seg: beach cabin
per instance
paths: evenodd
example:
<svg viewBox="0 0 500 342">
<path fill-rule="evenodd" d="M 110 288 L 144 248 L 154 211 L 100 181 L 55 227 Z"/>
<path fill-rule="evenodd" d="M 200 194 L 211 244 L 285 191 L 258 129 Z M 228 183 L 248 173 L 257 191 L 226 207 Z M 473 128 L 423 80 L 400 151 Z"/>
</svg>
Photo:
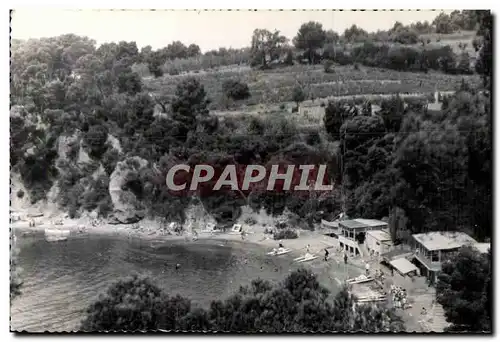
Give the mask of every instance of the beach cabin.
<svg viewBox="0 0 500 342">
<path fill-rule="evenodd" d="M 415 264 L 419 267 L 421 275 L 427 277 L 431 284 L 436 282 L 437 278 L 437 275 L 441 270 L 442 263 L 448 260 L 452 253 L 458 252 L 458 249 L 466 245 L 470 245 L 474 247 L 477 243 L 473 238 L 466 234 L 461 232 L 441 232 L 433 232 L 417 234 L 412 235 L 412 242 L 415 253 L 414 258 Z"/>
<path fill-rule="evenodd" d="M 369 231 L 381 230 L 388 229 L 388 224 L 384 221 L 369 219 L 356 219 L 352 220 L 339 221 L 339 245 L 341 249 L 354 255 L 359 255 L 364 256 L 369 253 L 366 248 L 365 244 L 366 234 Z"/>
<path fill-rule="evenodd" d="M 393 245 L 389 232 L 385 230 L 375 230 L 371 231 L 367 231 L 366 234 L 365 244 L 367 249 L 369 253 L 373 255 L 380 256 L 390 251 Z"/>
</svg>

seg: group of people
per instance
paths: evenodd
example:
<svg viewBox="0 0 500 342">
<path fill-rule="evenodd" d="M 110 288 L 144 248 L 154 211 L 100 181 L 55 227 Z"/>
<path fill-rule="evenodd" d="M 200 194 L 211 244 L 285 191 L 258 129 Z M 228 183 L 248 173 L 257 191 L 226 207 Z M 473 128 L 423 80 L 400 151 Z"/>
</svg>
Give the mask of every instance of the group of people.
<svg viewBox="0 0 500 342">
<path fill-rule="evenodd" d="M 395 307 L 398 308 L 406 309 L 407 307 L 407 294 L 406 289 L 403 288 L 398 286 L 391 285 L 391 289 L 390 290 L 392 297 L 392 303 L 393 301 Z"/>
</svg>

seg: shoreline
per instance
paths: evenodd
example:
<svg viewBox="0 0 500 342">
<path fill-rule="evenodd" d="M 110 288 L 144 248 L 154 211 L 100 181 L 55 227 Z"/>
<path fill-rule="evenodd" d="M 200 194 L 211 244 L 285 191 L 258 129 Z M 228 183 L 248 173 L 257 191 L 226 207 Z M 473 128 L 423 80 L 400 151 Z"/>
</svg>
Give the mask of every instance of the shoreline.
<svg viewBox="0 0 500 342">
<path fill-rule="evenodd" d="M 74 219 L 64 219 L 62 224 L 48 223 L 49 217 L 33 218 L 38 224 L 31 228 L 28 221 L 22 221 L 10 222 L 10 228 L 14 231 L 19 231 L 28 235 L 32 232 L 44 233 L 45 229 L 58 230 L 70 230 L 70 236 L 115 236 L 123 238 L 133 238 L 156 243 L 178 241 L 193 242 L 207 240 L 232 241 L 244 244 L 255 244 L 268 249 L 270 251 L 281 243 L 287 248 L 291 249 L 290 256 L 296 257 L 304 255 L 309 244 L 309 252 L 318 258 L 312 261 L 315 265 L 319 261 L 323 262 L 325 248 L 329 250 L 329 262 L 325 265 L 318 265 L 322 270 L 328 268 L 330 262 L 343 263 L 343 253 L 338 250 L 338 240 L 328 237 L 317 230 L 311 231 L 294 227 L 300 237 L 293 239 L 274 240 L 272 234 L 265 234 L 266 227 L 258 224 L 250 225 L 241 223 L 246 233 L 243 240 L 241 234 L 228 231 L 224 232 L 198 232 L 196 239 L 191 231 L 185 230 L 179 234 L 165 229 L 156 221 L 145 219 L 135 224 L 114 224 L 104 223 L 92 225 L 88 218 Z M 365 261 L 349 257 L 349 264 L 357 268 L 362 272 Z M 79 230 L 84 227 L 83 231 Z"/>
</svg>

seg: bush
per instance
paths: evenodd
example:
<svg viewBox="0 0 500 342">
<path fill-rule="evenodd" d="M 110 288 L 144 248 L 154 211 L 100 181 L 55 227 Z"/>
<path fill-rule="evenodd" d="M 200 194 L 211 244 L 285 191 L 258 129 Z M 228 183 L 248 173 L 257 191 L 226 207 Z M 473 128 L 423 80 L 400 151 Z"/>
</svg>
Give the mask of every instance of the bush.
<svg viewBox="0 0 500 342">
<path fill-rule="evenodd" d="M 231 99 L 236 100 L 242 100 L 246 99 L 250 97 L 249 87 L 246 83 L 235 80 L 228 80 L 223 83 L 222 88 L 223 91 L 226 96 Z"/>
<path fill-rule="evenodd" d="M 19 198 L 23 198 L 24 196 L 24 191 L 21 189 L 17 191 L 17 197 Z"/>
<path fill-rule="evenodd" d="M 273 235 L 274 240 L 290 239 L 294 239 L 298 238 L 298 235 L 295 230 L 287 229 L 283 230 L 275 231 Z"/>
<path fill-rule="evenodd" d="M 150 331 L 158 329 L 158 324 L 161 317 L 165 315 L 163 302 L 165 297 L 162 293 L 161 289 L 154 284 L 149 279 L 139 277 L 135 275 L 131 278 L 118 281 L 109 287 L 105 295 L 101 296 L 98 301 L 89 306 L 86 311 L 87 316 L 82 323 L 81 330 L 90 332 L 99 331 Z"/>
<path fill-rule="evenodd" d="M 330 68 L 333 66 L 333 61 L 329 60 L 325 60 L 323 65 L 324 67 L 324 72 L 327 73 L 332 73 L 335 71 Z"/>
<path fill-rule="evenodd" d="M 300 103 L 304 101 L 306 99 L 306 95 L 304 91 L 301 86 L 295 86 L 292 93 L 292 101 L 294 101 L 297 105 L 297 110 L 298 112 L 298 107 Z"/>
<path fill-rule="evenodd" d="M 254 218 L 250 217 L 248 218 L 246 218 L 244 222 L 245 222 L 245 224 L 249 225 L 253 225 L 257 223 L 257 222 Z"/>
<path fill-rule="evenodd" d="M 279 108 L 281 109 L 279 110 L 285 110 L 285 104 L 281 103 L 283 104 L 280 104 Z"/>
</svg>

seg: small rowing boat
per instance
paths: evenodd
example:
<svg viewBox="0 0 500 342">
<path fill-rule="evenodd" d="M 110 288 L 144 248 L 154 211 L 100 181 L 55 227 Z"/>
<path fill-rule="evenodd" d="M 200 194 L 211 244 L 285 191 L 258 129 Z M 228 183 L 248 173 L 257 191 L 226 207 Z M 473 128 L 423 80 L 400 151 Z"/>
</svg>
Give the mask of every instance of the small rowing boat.
<svg viewBox="0 0 500 342">
<path fill-rule="evenodd" d="M 305 254 L 305 255 L 294 259 L 294 261 L 299 263 L 306 262 L 313 260 L 318 258 L 319 257 L 312 254 L 308 253 Z"/>
<path fill-rule="evenodd" d="M 364 275 L 361 275 L 355 278 L 349 279 L 346 282 L 349 284 L 357 284 L 371 281 L 375 278 L 372 277 L 368 277 Z"/>
<path fill-rule="evenodd" d="M 67 239 L 71 232 L 69 229 L 62 230 L 56 229 L 52 229 L 46 228 L 44 231 L 46 241 L 51 242 L 67 240 Z"/>
<path fill-rule="evenodd" d="M 292 251 L 290 250 L 292 249 L 283 248 L 279 248 L 277 249 L 273 249 L 273 251 L 267 253 L 267 255 L 269 255 L 276 256 L 286 254 Z"/>
</svg>

